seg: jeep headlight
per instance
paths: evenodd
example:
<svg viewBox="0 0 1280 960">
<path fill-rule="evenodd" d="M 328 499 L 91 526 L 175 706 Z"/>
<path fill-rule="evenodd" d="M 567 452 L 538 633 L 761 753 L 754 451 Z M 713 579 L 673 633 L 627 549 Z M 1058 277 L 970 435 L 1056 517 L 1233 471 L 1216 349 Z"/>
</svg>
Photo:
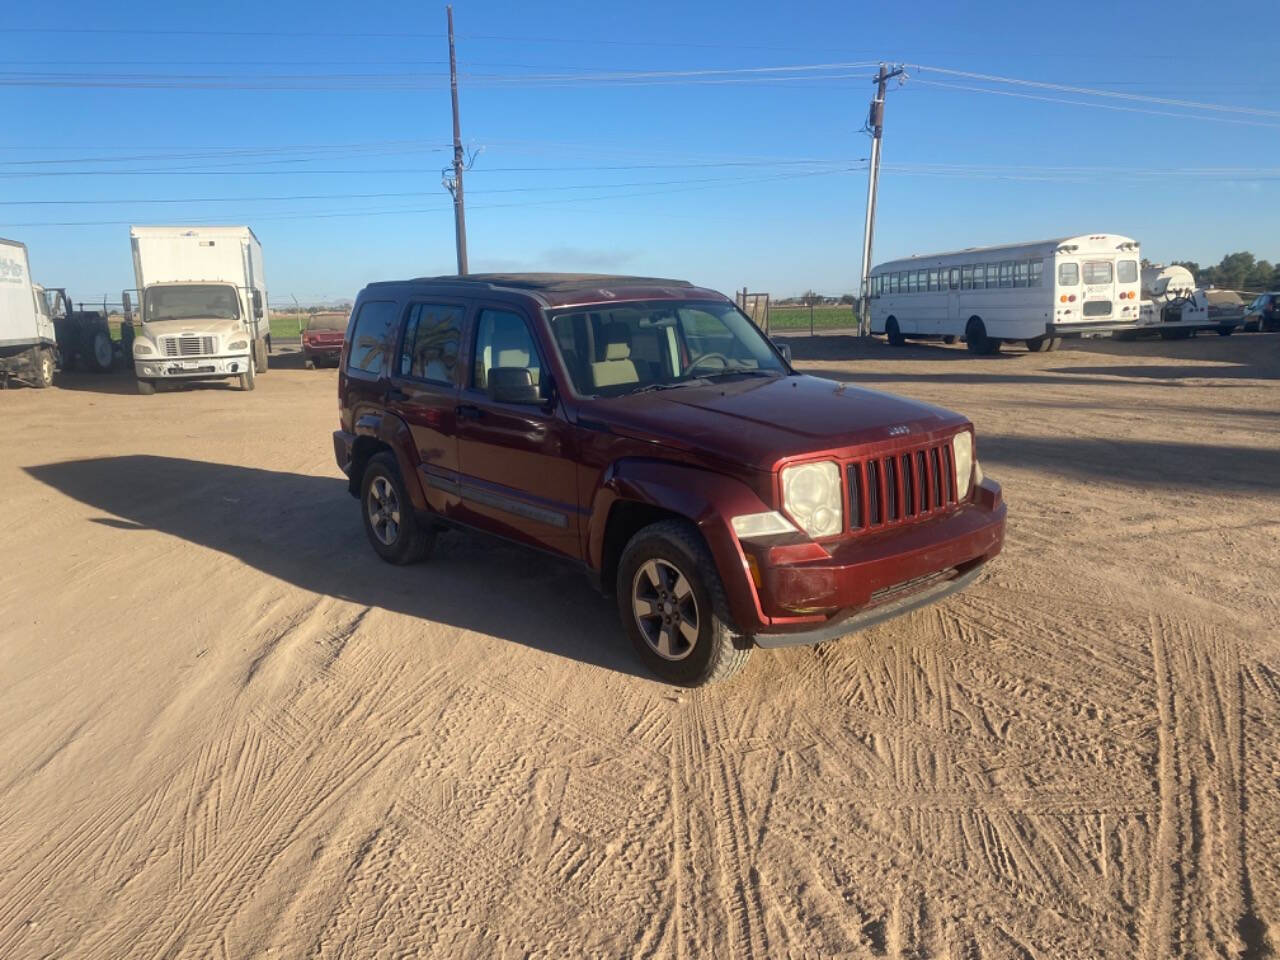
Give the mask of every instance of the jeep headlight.
<svg viewBox="0 0 1280 960">
<path fill-rule="evenodd" d="M 965 501 L 970 493 L 974 471 L 973 442 L 972 434 L 966 429 L 952 438 L 952 446 L 956 472 L 957 490 L 957 501 Z"/>
<path fill-rule="evenodd" d="M 784 510 L 810 537 L 817 538 L 839 534 L 843 528 L 843 494 L 839 465 L 830 461 L 794 465 L 784 468 L 781 474 Z"/>
<path fill-rule="evenodd" d="M 135 339 L 133 346 L 133 354 L 136 356 L 146 356 L 155 353 L 153 346 L 147 341 L 139 339 Z"/>
<path fill-rule="evenodd" d="M 242 338 L 230 342 L 227 347 L 228 350 L 241 350 L 248 349 L 248 341 Z"/>
</svg>

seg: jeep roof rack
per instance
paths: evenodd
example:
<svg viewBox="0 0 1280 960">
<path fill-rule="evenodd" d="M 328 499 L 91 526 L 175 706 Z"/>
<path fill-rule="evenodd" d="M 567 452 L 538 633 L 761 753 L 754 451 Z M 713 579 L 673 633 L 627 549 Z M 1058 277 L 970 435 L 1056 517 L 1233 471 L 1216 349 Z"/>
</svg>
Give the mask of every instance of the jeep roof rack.
<svg viewBox="0 0 1280 960">
<path fill-rule="evenodd" d="M 449 275 L 417 278 L 417 281 L 443 282 L 465 284 L 481 284 L 489 286 L 551 292 L 567 292 L 606 283 L 620 286 L 635 287 L 651 286 L 692 288 L 690 281 L 650 277 L 604 274 L 531 272 L 527 273 L 479 273 L 464 275 Z"/>
</svg>

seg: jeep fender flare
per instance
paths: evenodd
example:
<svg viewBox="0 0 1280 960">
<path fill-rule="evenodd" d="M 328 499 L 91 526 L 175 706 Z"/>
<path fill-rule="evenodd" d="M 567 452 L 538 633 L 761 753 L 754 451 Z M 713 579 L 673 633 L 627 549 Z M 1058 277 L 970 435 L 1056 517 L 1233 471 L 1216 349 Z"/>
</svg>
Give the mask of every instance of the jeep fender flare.
<svg viewBox="0 0 1280 960">
<path fill-rule="evenodd" d="M 605 557 L 605 539 L 611 512 L 618 502 L 628 502 L 650 506 L 686 518 L 700 530 L 714 558 L 729 601 L 731 615 L 739 625 L 752 624 L 758 617 L 758 606 L 746 559 L 730 526 L 731 517 L 771 510 L 751 488 L 739 480 L 698 467 L 656 459 L 624 458 L 613 463 L 606 469 L 591 505 L 586 536 L 586 561 L 591 570 L 600 571 Z"/>
<path fill-rule="evenodd" d="M 363 465 L 372 453 L 360 453 L 362 445 L 368 450 L 384 447 L 391 450 L 396 458 L 402 479 L 414 508 L 422 513 L 429 510 L 419 475 L 417 450 L 410 430 L 405 421 L 395 414 L 370 412 L 359 416 L 353 424 L 353 432 L 356 438 L 353 448 L 352 468 L 349 477 L 349 491 L 359 497 L 363 473 Z"/>
</svg>

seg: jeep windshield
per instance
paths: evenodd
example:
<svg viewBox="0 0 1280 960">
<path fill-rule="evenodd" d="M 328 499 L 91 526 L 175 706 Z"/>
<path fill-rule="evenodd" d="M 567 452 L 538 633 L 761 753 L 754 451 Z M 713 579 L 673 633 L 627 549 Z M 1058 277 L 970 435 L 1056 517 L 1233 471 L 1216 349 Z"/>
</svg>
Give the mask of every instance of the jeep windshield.
<svg viewBox="0 0 1280 960">
<path fill-rule="evenodd" d="M 145 316 L 147 322 L 176 320 L 217 319 L 234 320 L 240 318 L 240 305 L 237 290 L 229 285 L 213 284 L 179 285 L 148 288 L 145 294 L 146 307 Z"/>
<path fill-rule="evenodd" d="M 578 394 L 613 397 L 648 390 L 669 388 L 721 379 L 756 376 L 781 377 L 789 371 L 762 333 L 731 303 L 715 301 L 608 303 L 557 311 L 550 319 L 552 335 Z"/>
</svg>

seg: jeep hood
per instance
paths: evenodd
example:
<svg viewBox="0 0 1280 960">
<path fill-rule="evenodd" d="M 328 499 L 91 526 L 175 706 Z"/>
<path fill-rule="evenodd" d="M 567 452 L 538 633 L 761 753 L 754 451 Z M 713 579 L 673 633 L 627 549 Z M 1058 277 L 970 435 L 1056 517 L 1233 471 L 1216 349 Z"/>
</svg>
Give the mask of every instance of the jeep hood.
<svg viewBox="0 0 1280 960">
<path fill-rule="evenodd" d="M 852 456 L 855 448 L 911 436 L 930 437 L 957 429 L 968 422 L 963 416 L 931 405 L 869 389 L 810 376 L 794 375 L 770 380 L 748 378 L 644 393 L 607 400 L 607 421 L 613 432 L 696 451 L 756 469 L 769 470 L 781 459 L 828 451 L 838 456 Z"/>
</svg>

